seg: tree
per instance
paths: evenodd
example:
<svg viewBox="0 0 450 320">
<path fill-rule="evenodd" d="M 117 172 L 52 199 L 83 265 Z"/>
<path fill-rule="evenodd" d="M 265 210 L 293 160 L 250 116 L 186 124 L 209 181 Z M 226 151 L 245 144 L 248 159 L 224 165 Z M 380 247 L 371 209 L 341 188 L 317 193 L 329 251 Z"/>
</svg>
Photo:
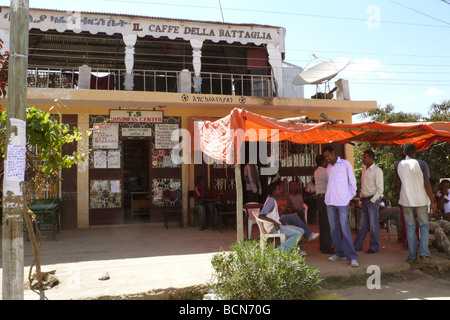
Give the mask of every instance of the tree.
<svg viewBox="0 0 450 320">
<path fill-rule="evenodd" d="M 395 162 L 401 159 L 403 152 L 401 147 L 382 145 L 376 148 L 371 147 L 369 143 L 361 142 L 357 142 L 354 149 L 356 176 L 360 182 L 361 170 L 363 166 L 362 161 L 362 155 L 366 149 L 372 149 L 375 154 L 375 163 L 383 170 L 384 176 L 384 195 L 394 203 L 398 203 L 398 196 L 395 192 L 393 187 L 394 181 L 394 168 Z M 408 122 L 437 121 L 450 121 L 450 100 L 437 104 L 433 104 L 428 111 L 428 116 L 425 117 L 417 113 L 413 113 L 395 112 L 395 107 L 391 104 L 387 104 L 384 108 L 379 106 L 376 110 L 371 110 L 362 114 L 361 117 L 367 119 L 379 122 Z M 417 153 L 417 158 L 426 161 L 429 166 L 432 180 L 437 181 L 441 178 L 450 177 L 450 169 L 448 164 L 450 159 L 450 144 L 437 141 L 426 150 Z"/>
<path fill-rule="evenodd" d="M 82 139 L 83 133 L 77 128 L 72 128 L 67 124 L 60 124 L 58 118 L 52 116 L 48 113 L 31 106 L 26 108 L 26 165 L 25 180 L 23 189 L 24 195 L 28 201 L 27 206 L 31 199 L 39 197 L 43 192 L 49 181 L 55 184 L 59 181 L 60 173 L 63 168 L 68 168 L 80 161 L 84 161 L 84 155 L 77 152 L 67 155 L 62 155 L 62 147 L 66 144 L 73 143 Z M 31 286 L 31 271 L 34 264 L 36 267 L 38 284 L 38 288 L 42 290 L 42 276 L 40 270 L 39 258 L 41 242 L 38 250 L 38 248 L 31 223 L 30 216 L 25 214 L 24 219 L 26 223 L 35 258 L 30 269 L 29 277 Z M 3 159 L 4 158 L 6 138 L 6 110 L 0 114 L 0 151 Z M 0 165 L 0 177 L 3 177 L 3 165 Z M 38 228 L 36 221 L 34 221 L 35 227 Z"/>
</svg>

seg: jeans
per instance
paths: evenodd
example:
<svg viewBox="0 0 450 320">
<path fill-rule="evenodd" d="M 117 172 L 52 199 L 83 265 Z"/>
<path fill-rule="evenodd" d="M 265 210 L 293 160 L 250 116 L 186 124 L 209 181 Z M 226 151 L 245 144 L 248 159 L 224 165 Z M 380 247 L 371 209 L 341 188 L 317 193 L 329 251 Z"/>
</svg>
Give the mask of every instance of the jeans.
<svg viewBox="0 0 450 320">
<path fill-rule="evenodd" d="M 288 225 L 280 225 L 280 232 L 285 235 L 287 239 L 280 245 L 279 249 L 284 250 L 282 251 L 288 252 L 292 250 L 300 241 L 304 233 L 304 230 L 300 228 L 294 226 Z M 277 233 L 277 229 L 273 228 L 270 233 Z"/>
<path fill-rule="evenodd" d="M 350 260 L 355 260 L 359 258 L 354 248 L 353 243 L 350 227 L 348 223 L 348 206 L 339 206 L 327 205 L 327 213 L 330 226 L 330 234 L 333 242 L 334 242 L 336 250 L 336 255 L 340 257 L 345 257 Z"/>
<path fill-rule="evenodd" d="M 418 221 L 420 232 L 419 254 L 422 256 L 431 256 L 428 246 L 429 236 L 428 213 L 427 206 L 417 207 L 407 207 L 403 206 L 403 212 L 406 226 L 407 236 L 409 250 L 409 254 L 408 259 L 417 259 L 418 255 L 417 253 L 418 241 L 417 236 L 415 232 L 416 225 L 415 220 L 416 216 Z"/>
<path fill-rule="evenodd" d="M 379 251 L 379 205 L 381 201 L 380 197 L 374 204 L 368 199 L 363 199 L 362 205 L 359 229 L 356 236 L 354 246 L 355 250 L 362 251 L 363 243 L 367 233 L 370 229 L 370 250 L 377 252 Z"/>
<path fill-rule="evenodd" d="M 291 214 L 283 214 L 280 219 L 285 222 L 286 222 L 286 224 L 298 227 L 304 230 L 304 237 L 309 238 L 313 232 L 312 232 L 298 215 L 294 213 Z"/>
<path fill-rule="evenodd" d="M 199 226 L 201 227 L 205 227 L 206 221 L 206 213 L 205 209 L 206 209 L 213 214 L 213 221 L 214 225 L 217 225 L 218 221 L 218 212 L 213 202 L 205 202 L 202 204 L 196 204 L 194 208 L 194 210 L 198 213 L 199 217 Z"/>
<path fill-rule="evenodd" d="M 317 208 L 318 212 L 319 232 L 320 234 L 319 239 L 320 247 L 320 251 L 327 252 L 332 251 L 332 241 L 330 233 L 330 227 L 328 219 L 327 211 L 327 207 L 324 201 L 324 196 L 318 196 L 316 199 Z"/>
</svg>

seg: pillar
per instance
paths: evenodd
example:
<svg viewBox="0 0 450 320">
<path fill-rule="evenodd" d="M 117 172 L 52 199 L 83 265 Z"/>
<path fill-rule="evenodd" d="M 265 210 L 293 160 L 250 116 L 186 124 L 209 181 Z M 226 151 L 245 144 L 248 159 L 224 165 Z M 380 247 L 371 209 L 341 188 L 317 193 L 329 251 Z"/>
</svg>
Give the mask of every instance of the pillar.
<svg viewBox="0 0 450 320">
<path fill-rule="evenodd" d="M 195 93 L 200 93 L 201 91 L 201 87 L 202 79 L 200 75 L 201 71 L 201 50 L 203 43 L 203 41 L 195 39 L 191 39 L 190 42 L 193 49 L 193 55 L 194 81 L 193 87 Z"/>
<path fill-rule="evenodd" d="M 135 34 L 131 34 L 127 35 L 123 35 L 123 39 L 125 44 L 125 61 L 126 73 L 124 83 L 125 90 L 132 91 L 134 86 L 133 79 L 133 72 L 134 60 L 135 46 L 137 39 L 137 35 Z"/>
</svg>

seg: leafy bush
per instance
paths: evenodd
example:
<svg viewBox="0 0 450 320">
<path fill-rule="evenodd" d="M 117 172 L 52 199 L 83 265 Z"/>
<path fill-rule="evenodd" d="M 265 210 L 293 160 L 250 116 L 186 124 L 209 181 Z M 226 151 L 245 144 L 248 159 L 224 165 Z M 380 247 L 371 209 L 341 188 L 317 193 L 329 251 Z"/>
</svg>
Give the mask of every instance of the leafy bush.
<svg viewBox="0 0 450 320">
<path fill-rule="evenodd" d="M 274 249 L 274 244 L 269 244 L 265 250 L 260 250 L 259 241 L 240 241 L 232 245 L 232 251 L 228 253 L 224 252 L 213 256 L 212 260 L 213 272 L 213 280 L 208 286 L 224 299 L 237 300 L 285 300 L 308 299 L 313 298 L 321 280 L 317 270 L 307 265 L 303 257 L 298 251 L 286 252 Z"/>
</svg>

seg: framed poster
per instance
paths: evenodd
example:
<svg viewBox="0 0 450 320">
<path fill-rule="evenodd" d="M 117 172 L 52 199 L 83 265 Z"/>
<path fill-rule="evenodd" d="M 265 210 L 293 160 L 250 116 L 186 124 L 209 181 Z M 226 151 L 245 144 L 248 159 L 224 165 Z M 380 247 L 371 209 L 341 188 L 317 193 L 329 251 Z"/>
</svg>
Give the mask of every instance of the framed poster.
<svg viewBox="0 0 450 320">
<path fill-rule="evenodd" d="M 119 123 L 95 123 L 93 126 L 93 137 L 92 143 L 93 149 L 118 149 L 119 141 Z"/>
<path fill-rule="evenodd" d="M 155 149 L 173 149 L 178 143 L 179 145 L 179 134 L 174 142 L 173 140 L 172 142 L 172 133 L 179 128 L 178 124 L 155 124 Z"/>
</svg>

